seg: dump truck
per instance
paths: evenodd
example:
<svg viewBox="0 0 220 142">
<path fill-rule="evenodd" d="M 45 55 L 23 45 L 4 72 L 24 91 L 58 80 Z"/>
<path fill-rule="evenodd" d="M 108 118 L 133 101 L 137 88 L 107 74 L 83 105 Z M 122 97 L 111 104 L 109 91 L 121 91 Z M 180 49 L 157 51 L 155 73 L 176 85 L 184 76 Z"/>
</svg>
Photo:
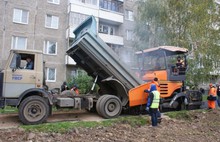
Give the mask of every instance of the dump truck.
<svg viewBox="0 0 220 142">
<path fill-rule="evenodd" d="M 143 91 L 150 86 L 150 82 L 143 82 L 143 80 L 135 76 L 133 71 L 128 66 L 122 62 L 113 50 L 98 36 L 96 26 L 95 18 L 92 16 L 85 20 L 82 24 L 77 27 L 74 31 L 75 38 L 68 50 L 66 52 L 77 64 L 80 67 L 86 71 L 88 75 L 94 78 L 94 83 L 98 84 L 99 88 L 98 93 L 90 93 L 83 95 L 74 95 L 74 93 L 68 92 L 60 93 L 57 91 L 47 89 L 45 82 L 43 55 L 42 51 L 30 50 L 19 50 L 11 49 L 5 68 L 0 73 L 0 108 L 7 106 L 17 107 L 19 118 L 23 124 L 37 124 L 45 122 L 50 114 L 51 116 L 53 106 L 60 108 L 96 110 L 98 114 L 105 118 L 113 118 L 119 116 L 123 111 L 135 114 L 139 114 L 144 111 L 146 102 L 147 94 Z M 24 68 L 25 60 L 28 56 L 35 63 L 32 70 Z"/>
</svg>

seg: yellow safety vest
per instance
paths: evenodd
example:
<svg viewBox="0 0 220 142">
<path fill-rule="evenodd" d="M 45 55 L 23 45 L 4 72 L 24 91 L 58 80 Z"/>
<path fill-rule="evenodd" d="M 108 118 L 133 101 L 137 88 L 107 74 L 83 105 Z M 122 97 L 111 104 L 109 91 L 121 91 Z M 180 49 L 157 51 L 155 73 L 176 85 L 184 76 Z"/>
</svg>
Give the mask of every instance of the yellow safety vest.
<svg viewBox="0 0 220 142">
<path fill-rule="evenodd" d="M 160 93 L 157 91 L 152 91 L 152 92 L 154 95 L 152 103 L 150 107 L 151 108 L 158 108 L 159 107 L 160 97 Z"/>
</svg>

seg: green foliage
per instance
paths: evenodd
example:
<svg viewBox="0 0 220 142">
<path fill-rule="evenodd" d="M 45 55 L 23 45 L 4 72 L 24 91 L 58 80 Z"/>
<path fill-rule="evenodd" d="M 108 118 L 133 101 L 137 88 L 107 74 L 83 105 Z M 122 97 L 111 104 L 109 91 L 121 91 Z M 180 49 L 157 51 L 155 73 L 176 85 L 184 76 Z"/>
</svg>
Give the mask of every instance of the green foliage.
<svg viewBox="0 0 220 142">
<path fill-rule="evenodd" d="M 165 115 L 169 116 L 171 118 L 177 119 L 190 121 L 194 119 L 196 119 L 194 118 L 198 115 L 196 114 L 200 114 L 206 111 L 208 111 L 203 109 L 200 109 L 196 110 L 187 111 L 187 110 L 182 111 L 178 111 L 166 112 Z"/>
<path fill-rule="evenodd" d="M 189 111 L 175 111 L 171 112 L 168 112 L 165 114 L 171 118 L 180 119 L 187 120 L 191 120 L 190 114 Z"/>
<path fill-rule="evenodd" d="M 125 124 L 129 124 L 132 126 L 136 126 L 145 125 L 147 122 L 147 118 L 143 116 L 131 116 L 127 117 L 120 117 L 115 119 L 111 119 L 105 120 L 99 122 L 95 121 L 85 122 L 84 121 L 80 122 L 64 122 L 50 123 L 35 125 L 26 125 L 20 126 L 27 131 L 36 132 L 51 132 L 64 133 L 69 131 L 74 128 L 80 128 L 78 127 L 85 128 L 91 128 L 101 126 L 106 127 L 121 123 Z"/>
<path fill-rule="evenodd" d="M 73 78 L 69 77 L 69 79 L 67 81 L 68 87 L 71 88 L 75 85 L 77 85 L 79 89 L 80 94 L 85 94 L 89 92 L 92 86 L 93 82 L 93 78 L 89 76 L 85 73 L 82 73 L 75 77 L 71 77 Z"/>
<path fill-rule="evenodd" d="M 6 106 L 4 109 L 0 109 L 0 114 L 5 114 L 14 113 L 18 112 L 18 109 L 15 107 Z"/>
<path fill-rule="evenodd" d="M 138 50 L 143 49 L 150 48 L 163 45 L 168 45 L 184 47 L 189 49 L 189 57 L 192 59 L 188 61 L 189 68 L 188 72 L 188 78 L 191 82 L 197 86 L 202 82 L 206 81 L 210 81 L 211 76 L 210 72 L 214 71 L 219 65 L 220 56 L 219 43 L 220 33 L 219 35 L 220 27 L 219 29 L 220 24 L 219 7 L 213 0 L 203 0 L 202 2 L 199 0 L 181 0 L 177 1 L 169 0 L 139 0 L 137 3 L 138 9 L 138 13 L 136 19 L 137 23 L 136 24 L 135 32 L 138 38 L 135 45 Z"/>
</svg>

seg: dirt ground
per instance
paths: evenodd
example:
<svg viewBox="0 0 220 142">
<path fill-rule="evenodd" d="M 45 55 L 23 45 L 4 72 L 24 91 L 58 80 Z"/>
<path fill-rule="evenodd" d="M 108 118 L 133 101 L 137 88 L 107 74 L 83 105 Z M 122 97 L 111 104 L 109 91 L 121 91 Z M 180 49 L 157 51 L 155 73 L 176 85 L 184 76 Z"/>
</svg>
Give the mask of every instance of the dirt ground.
<svg viewBox="0 0 220 142">
<path fill-rule="evenodd" d="M 65 141 L 84 142 L 95 142 L 99 141 L 106 142 L 110 142 L 114 141 L 119 142 L 151 142 L 149 141 L 158 142 L 199 142 L 216 141 L 220 141 L 220 136 L 219 138 L 220 130 L 220 109 L 215 110 L 198 112 L 199 111 L 190 111 L 190 115 L 189 120 L 182 120 L 172 119 L 168 117 L 163 117 L 162 123 L 157 127 L 152 127 L 148 125 L 132 127 L 131 125 L 127 124 L 119 124 L 108 127 L 84 128 L 76 128 L 64 134 L 56 133 L 26 132 L 19 127 L 3 129 L 0 129 L 0 142 L 14 142 L 18 141 L 35 142 L 61 142 Z"/>
</svg>

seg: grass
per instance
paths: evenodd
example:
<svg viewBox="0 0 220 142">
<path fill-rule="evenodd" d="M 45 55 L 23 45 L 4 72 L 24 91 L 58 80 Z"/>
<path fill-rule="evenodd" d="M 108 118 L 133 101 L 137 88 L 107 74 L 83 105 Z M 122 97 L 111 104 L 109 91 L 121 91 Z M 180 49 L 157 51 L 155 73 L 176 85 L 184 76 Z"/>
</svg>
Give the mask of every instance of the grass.
<svg viewBox="0 0 220 142">
<path fill-rule="evenodd" d="M 99 122 L 95 121 L 91 121 L 83 122 L 85 121 L 77 122 L 64 122 L 48 123 L 36 125 L 26 125 L 20 126 L 27 131 L 36 132 L 49 132 L 64 133 L 69 131 L 74 128 L 92 128 L 101 126 L 106 127 L 111 126 L 115 124 L 128 124 L 132 126 L 139 126 L 147 124 L 148 121 L 147 120 L 148 118 L 144 116 L 130 116 L 126 117 L 121 117 L 113 119 L 109 119 L 102 121 Z"/>
<path fill-rule="evenodd" d="M 0 109 L 0 114 L 6 114 L 13 113 L 17 113 L 18 111 L 19 110 L 15 107 L 6 106 L 4 109 Z"/>
<path fill-rule="evenodd" d="M 186 110 L 178 111 L 167 112 L 165 115 L 169 116 L 171 118 L 185 120 L 189 120 L 189 121 L 193 119 L 194 116 L 192 115 L 195 114 L 191 112 L 196 112 L 200 113 L 204 111 L 205 111 L 207 110 L 199 109 L 198 110 L 194 110 L 190 111 Z"/>
<path fill-rule="evenodd" d="M 203 101 L 207 101 L 207 95 L 202 95 L 202 99 Z"/>
<path fill-rule="evenodd" d="M 181 111 L 176 111 L 168 112 L 164 115 L 170 116 L 168 117 L 178 119 L 190 120 L 190 116 L 189 111 L 185 110 Z"/>
</svg>

